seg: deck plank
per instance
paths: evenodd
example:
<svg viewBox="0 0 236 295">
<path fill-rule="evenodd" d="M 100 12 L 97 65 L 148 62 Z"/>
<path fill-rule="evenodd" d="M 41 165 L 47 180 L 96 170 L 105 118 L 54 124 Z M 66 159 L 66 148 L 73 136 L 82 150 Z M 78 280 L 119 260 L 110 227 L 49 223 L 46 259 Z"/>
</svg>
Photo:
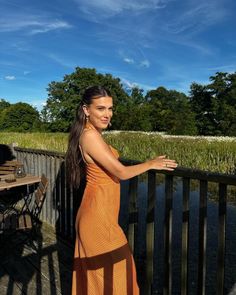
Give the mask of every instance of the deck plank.
<svg viewBox="0 0 236 295">
<path fill-rule="evenodd" d="M 0 295 L 11 294 L 18 295 L 22 294 L 20 286 L 15 282 L 14 281 L 6 272 L 6 271 L 2 265 L 0 265 Z"/>
<path fill-rule="evenodd" d="M 37 238 L 34 242 L 34 246 L 26 244 L 24 240 L 22 242 L 23 236 L 19 234 L 14 237 L 6 238 L 1 245 L 0 256 L 0 295 L 36 294 L 41 295 L 53 294 L 57 295 L 70 294 L 73 256 L 73 245 L 63 240 L 56 235 L 53 228 L 44 224 Z"/>
<path fill-rule="evenodd" d="M 8 274 L 9 274 L 11 279 L 19 285 L 21 290 L 23 294 L 38 294 L 36 290 L 40 290 L 39 294 L 58 294 L 56 293 L 49 293 L 50 288 L 55 289 L 55 285 L 50 284 L 50 281 L 42 275 L 42 273 L 38 270 L 29 262 L 27 258 L 18 257 L 17 255 L 12 255 L 12 256 L 8 261 L 7 263 L 3 265 L 4 268 Z"/>
</svg>

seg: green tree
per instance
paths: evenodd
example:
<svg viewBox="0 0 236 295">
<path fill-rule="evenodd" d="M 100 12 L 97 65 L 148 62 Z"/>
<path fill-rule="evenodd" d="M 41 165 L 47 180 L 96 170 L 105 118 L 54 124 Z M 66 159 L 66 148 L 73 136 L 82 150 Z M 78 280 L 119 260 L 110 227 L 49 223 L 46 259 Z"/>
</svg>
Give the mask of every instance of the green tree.
<svg viewBox="0 0 236 295">
<path fill-rule="evenodd" d="M 207 87 L 208 86 L 203 86 L 196 83 L 193 83 L 190 88 L 190 100 L 192 109 L 195 114 L 196 125 L 198 129 L 198 133 L 201 135 L 212 135 L 216 134 L 216 122 L 214 116 L 215 110 L 215 106 L 213 98 Z"/>
<path fill-rule="evenodd" d="M 232 74 L 217 72 L 215 76 L 210 77 L 211 84 L 204 86 L 194 83 L 191 85 L 190 98 L 192 109 L 195 112 L 197 125 L 200 134 L 205 135 L 223 135 L 236 136 L 236 73 Z"/>
<path fill-rule="evenodd" d="M 97 73 L 95 69 L 83 68 L 77 67 L 75 71 L 71 74 L 64 76 L 63 82 L 56 82 L 54 81 L 49 84 L 48 91 L 48 98 L 45 106 L 42 112 L 42 117 L 44 122 L 49 122 L 49 131 L 58 131 L 67 132 L 69 129 L 74 118 L 75 111 L 81 99 L 82 94 L 87 87 L 94 85 L 101 85 L 106 88 L 110 91 L 114 101 L 115 106 L 119 103 L 125 102 L 128 98 L 128 96 L 123 89 L 119 79 L 113 77 L 109 74 L 102 75 L 104 74 Z M 117 127 L 116 126 L 116 112 L 115 110 L 113 120 L 113 126 Z"/>
<path fill-rule="evenodd" d="M 103 74 L 97 73 L 95 69 L 83 68 L 77 67 L 73 73 L 64 76 L 63 81 L 59 82 L 52 81 L 48 87 L 48 97 L 46 105 L 41 114 L 43 125 L 49 131 L 58 131 L 67 132 L 69 129 L 74 118 L 75 111 L 81 99 L 83 93 L 86 88 L 93 85 L 101 85 L 110 90 L 115 106 L 111 129 L 131 130 L 162 131 L 172 134 L 186 134 L 193 135 L 197 134 L 208 135 L 236 135 L 236 74 L 218 73 L 214 76 L 210 78 L 211 84 L 203 86 L 196 83 L 192 83 L 189 97 L 184 94 L 174 90 L 168 90 L 163 87 L 148 91 L 146 95 L 143 94 L 143 90 L 137 87 L 127 90 L 121 82 L 119 78 L 115 78 L 108 74 Z"/>
<path fill-rule="evenodd" d="M 163 87 L 160 87 L 155 90 L 149 91 L 146 95 L 146 99 L 151 106 L 151 117 L 152 127 L 154 131 L 163 131 L 172 134 L 189 134 L 193 135 L 197 133 L 197 129 L 195 125 L 195 118 L 194 114 L 191 110 L 190 102 L 188 98 L 185 94 L 178 92 L 174 90 L 168 90 Z"/>
<path fill-rule="evenodd" d="M 13 104 L 3 110 L 2 110 L 1 114 L 0 125 L 0 130 L 3 131 L 12 131 L 17 132 L 34 131 L 40 129 L 40 125 L 39 112 L 34 108 L 30 105 L 26 103 L 18 102 L 20 103 Z"/>
<path fill-rule="evenodd" d="M 124 130 L 143 131 L 152 131 L 152 126 L 150 118 L 150 113 L 151 109 L 149 104 L 147 104 L 143 95 L 143 90 L 136 87 L 129 91 L 130 95 L 127 98 L 125 102 L 122 102 L 117 105 L 117 111 L 118 115 L 116 119 L 116 129 Z"/>
<path fill-rule="evenodd" d="M 236 73 L 229 74 L 227 73 L 217 72 L 215 76 L 210 77 L 210 81 L 212 81 L 212 83 L 208 85 L 208 88 L 215 100 L 215 120 L 217 123 L 217 130 L 220 134 L 224 135 L 235 136 L 236 134 Z"/>
<path fill-rule="evenodd" d="M 0 99 L 0 114 L 1 112 L 1 111 L 10 106 L 10 103 L 3 99 Z"/>
</svg>

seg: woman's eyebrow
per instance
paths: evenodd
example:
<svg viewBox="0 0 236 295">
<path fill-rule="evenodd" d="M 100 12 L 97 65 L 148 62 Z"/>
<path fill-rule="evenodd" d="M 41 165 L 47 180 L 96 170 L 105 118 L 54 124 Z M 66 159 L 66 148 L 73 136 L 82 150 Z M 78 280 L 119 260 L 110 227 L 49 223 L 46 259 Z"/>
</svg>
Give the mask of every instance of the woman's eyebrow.
<svg viewBox="0 0 236 295">
<path fill-rule="evenodd" d="M 106 108 L 107 106 L 102 105 L 98 105 L 95 107 L 102 107 Z M 108 108 L 112 108 L 113 106 L 112 104 L 110 107 L 109 105 Z"/>
</svg>

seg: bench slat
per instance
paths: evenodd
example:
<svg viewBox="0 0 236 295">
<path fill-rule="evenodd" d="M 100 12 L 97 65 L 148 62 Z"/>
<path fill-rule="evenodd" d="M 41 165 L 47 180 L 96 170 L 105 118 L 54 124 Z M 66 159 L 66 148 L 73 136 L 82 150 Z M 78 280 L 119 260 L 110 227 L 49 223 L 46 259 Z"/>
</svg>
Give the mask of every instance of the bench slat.
<svg viewBox="0 0 236 295">
<path fill-rule="evenodd" d="M 11 160 L 13 161 L 7 161 L 2 164 L 0 164 L 0 175 L 3 175 L 8 174 L 14 172 L 17 166 L 22 166 L 22 163 L 21 162 L 16 160 Z"/>
</svg>

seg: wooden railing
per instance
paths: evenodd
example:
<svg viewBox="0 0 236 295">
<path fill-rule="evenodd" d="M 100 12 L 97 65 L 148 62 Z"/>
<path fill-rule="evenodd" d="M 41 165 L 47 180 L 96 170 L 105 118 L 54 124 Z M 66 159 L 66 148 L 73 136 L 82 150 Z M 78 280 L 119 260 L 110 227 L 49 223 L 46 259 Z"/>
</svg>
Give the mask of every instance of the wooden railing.
<svg viewBox="0 0 236 295">
<path fill-rule="evenodd" d="M 121 183 L 121 200 L 120 223 L 127 236 L 135 257 L 141 294 L 228 294 L 236 282 L 236 240 L 230 239 L 230 245 L 226 245 L 226 231 L 236 232 L 236 222 L 231 224 L 231 228 L 227 227 L 228 191 L 232 191 L 236 200 L 236 175 L 226 175 L 183 168 L 178 168 L 172 172 L 156 171 L 152 170 L 145 174 Z M 46 204 L 41 214 L 42 220 L 55 226 L 59 234 L 72 240 L 74 236 L 74 220 L 82 195 L 82 191 L 72 191 L 68 188 L 65 177 L 64 160 L 64 154 L 53 152 L 20 148 L 16 147 L 15 152 L 17 159 L 24 163 L 26 172 L 38 175 L 44 173 L 49 178 L 50 182 Z M 215 201 L 211 201 L 209 197 L 210 192 L 209 187 L 213 184 L 218 187 L 217 197 Z M 218 214 L 208 214 L 209 203 L 213 208 L 218 210 Z M 122 160 L 125 165 L 133 164 L 137 162 Z M 213 235 L 213 241 L 209 239 Z M 228 265 L 226 265 L 226 253 Z"/>
</svg>

